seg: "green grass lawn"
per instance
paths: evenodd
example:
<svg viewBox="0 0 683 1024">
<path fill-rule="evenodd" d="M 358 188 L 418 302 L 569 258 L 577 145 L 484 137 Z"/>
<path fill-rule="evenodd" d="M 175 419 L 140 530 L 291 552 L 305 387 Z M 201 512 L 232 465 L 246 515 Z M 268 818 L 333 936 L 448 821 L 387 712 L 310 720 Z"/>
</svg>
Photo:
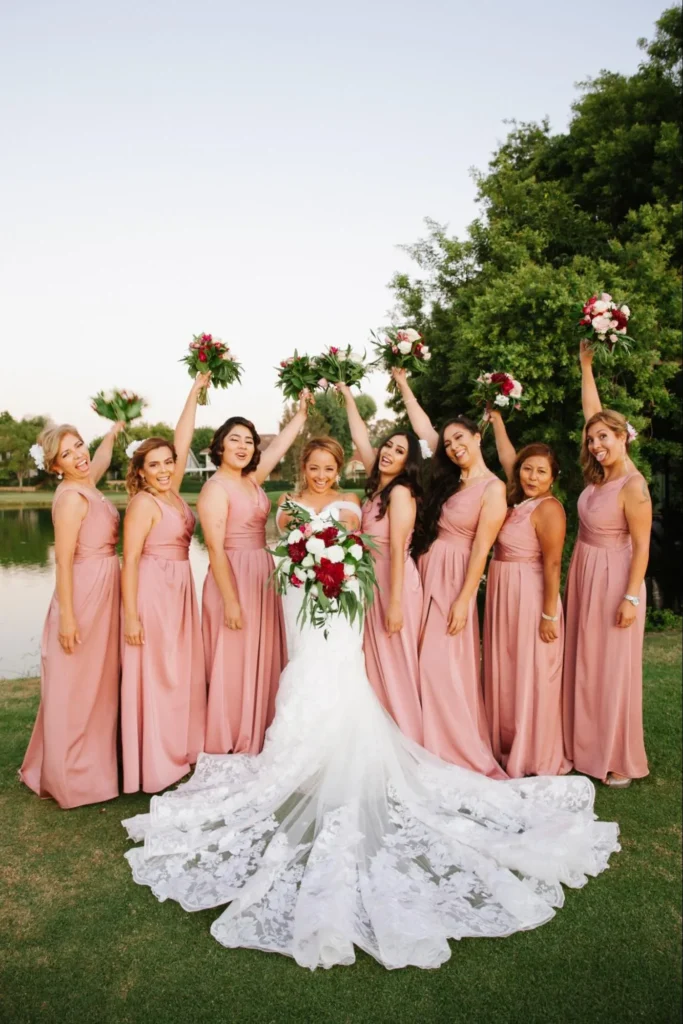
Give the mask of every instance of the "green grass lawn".
<svg viewBox="0 0 683 1024">
<path fill-rule="evenodd" d="M 672 1022 L 680 1019 L 681 637 L 662 633 L 646 640 L 645 709 L 651 776 L 623 792 L 598 787 L 598 816 L 620 822 L 622 853 L 613 856 L 610 869 L 582 890 L 568 891 L 564 909 L 545 927 L 504 939 L 471 939 L 452 944 L 452 959 L 435 973 L 409 969 L 389 973 L 360 952 L 355 966 L 310 973 L 284 957 L 243 950 L 226 951 L 210 937 L 208 928 L 219 911 L 188 914 L 172 903 L 159 904 L 147 889 L 135 886 L 123 856 L 128 844 L 119 819 L 147 810 L 146 796 L 123 797 L 113 803 L 62 812 L 51 801 L 41 801 L 20 785 L 15 775 L 27 744 L 37 704 L 36 680 L 1 682 L 0 776 L 2 909 L 0 923 L 0 1019 L 7 1024 L 126 1022 L 133 1024 L 278 1024 L 464 1022 L 471 1024 L 595 1024 L 599 1022 Z"/>
</svg>

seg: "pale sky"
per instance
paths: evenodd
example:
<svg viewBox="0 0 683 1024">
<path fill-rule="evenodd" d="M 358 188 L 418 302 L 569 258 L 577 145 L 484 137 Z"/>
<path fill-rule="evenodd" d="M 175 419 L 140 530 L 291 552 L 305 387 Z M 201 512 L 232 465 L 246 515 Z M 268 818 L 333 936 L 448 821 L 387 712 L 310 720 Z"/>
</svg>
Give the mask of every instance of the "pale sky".
<svg viewBox="0 0 683 1024">
<path fill-rule="evenodd" d="M 370 329 L 385 323 L 393 300 L 386 286 L 394 271 L 411 267 L 395 246 L 421 238 L 426 215 L 461 233 L 476 214 L 470 167 L 483 168 L 506 132 L 505 119 L 536 120 L 549 116 L 553 130 L 565 129 L 577 82 L 607 69 L 631 74 L 642 59 L 636 38 L 651 37 L 666 0 L 448 0 L 347 0 L 336 5 L 319 0 L 185 0 L 0 0 L 0 96 L 2 155 L 0 166 L 0 337 L 3 346 L 0 406 L 16 416 L 42 413 L 77 424 L 89 439 L 108 426 L 89 410 L 88 395 L 114 386 L 131 388 L 149 398 L 148 420 L 176 421 L 191 381 L 178 361 L 194 333 L 209 331 L 229 341 L 245 367 L 244 386 L 215 393 L 197 423 L 217 426 L 230 414 L 248 415 L 263 432 L 275 430 L 282 407 L 273 366 L 296 347 L 314 353 L 329 344 L 365 346 Z M 386 382 L 376 375 L 366 389 L 381 403 Z"/>
</svg>

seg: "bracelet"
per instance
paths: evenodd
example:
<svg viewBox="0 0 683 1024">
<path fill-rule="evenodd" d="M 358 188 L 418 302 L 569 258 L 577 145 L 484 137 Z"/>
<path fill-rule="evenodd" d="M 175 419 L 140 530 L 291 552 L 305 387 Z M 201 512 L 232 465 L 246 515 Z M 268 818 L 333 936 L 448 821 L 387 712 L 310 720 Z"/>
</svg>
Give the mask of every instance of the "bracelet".
<svg viewBox="0 0 683 1024">
<path fill-rule="evenodd" d="M 542 619 L 546 621 L 553 622 L 557 622 L 558 620 L 558 616 L 552 616 L 548 615 L 543 612 L 541 614 Z"/>
</svg>

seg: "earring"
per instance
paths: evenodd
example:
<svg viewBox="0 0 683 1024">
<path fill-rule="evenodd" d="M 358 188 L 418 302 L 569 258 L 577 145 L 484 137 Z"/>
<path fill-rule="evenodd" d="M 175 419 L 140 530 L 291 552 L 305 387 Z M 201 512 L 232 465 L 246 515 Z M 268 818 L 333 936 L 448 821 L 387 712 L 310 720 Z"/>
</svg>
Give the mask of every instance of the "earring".
<svg viewBox="0 0 683 1024">
<path fill-rule="evenodd" d="M 63 477 L 64 476 L 60 473 L 57 474 L 57 479 L 61 481 Z"/>
</svg>

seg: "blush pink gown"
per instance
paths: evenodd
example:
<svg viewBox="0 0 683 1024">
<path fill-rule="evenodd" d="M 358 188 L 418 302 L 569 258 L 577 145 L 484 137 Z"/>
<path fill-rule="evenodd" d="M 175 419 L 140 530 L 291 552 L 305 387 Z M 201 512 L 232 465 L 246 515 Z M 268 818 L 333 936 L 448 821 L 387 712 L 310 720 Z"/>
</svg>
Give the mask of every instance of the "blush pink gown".
<svg viewBox="0 0 683 1024">
<path fill-rule="evenodd" d="M 211 569 L 207 575 L 203 592 L 203 633 L 206 674 L 209 683 L 205 751 L 214 754 L 257 754 L 262 750 L 265 732 L 273 719 L 276 694 L 280 675 L 286 664 L 286 644 L 281 600 L 268 580 L 275 564 L 265 549 L 266 541 L 265 531 L 270 508 L 269 499 L 262 489 L 253 484 L 253 497 L 231 481 L 215 475 L 203 487 L 221 487 L 228 496 L 229 506 L 224 545 L 235 577 L 242 614 L 242 630 L 230 630 L 225 626 L 223 601 Z"/>
<path fill-rule="evenodd" d="M 53 520 L 55 507 L 66 490 L 75 490 L 88 500 L 88 510 L 80 528 L 73 564 L 73 608 L 81 642 L 72 654 L 64 653 L 59 642 L 59 606 L 56 590 L 53 595 L 43 630 L 41 649 L 41 700 L 33 731 L 20 772 L 21 780 L 41 797 L 51 797 L 64 809 L 110 800 L 118 796 L 117 737 L 119 697 L 119 634 L 120 568 L 116 548 L 119 532 L 119 515 L 115 507 L 101 495 L 89 489 L 69 484 L 58 487 L 53 502 Z"/>
<path fill-rule="evenodd" d="M 422 716 L 419 686 L 418 645 L 423 600 L 421 580 L 416 566 L 406 547 L 402 599 L 403 629 L 390 637 L 386 631 L 385 622 L 389 604 L 391 579 L 390 536 L 390 514 L 389 509 L 382 519 L 377 519 L 380 495 L 364 503 L 362 517 L 362 531 L 373 537 L 377 549 L 374 553 L 377 584 L 374 600 L 366 615 L 364 634 L 364 650 L 367 675 L 379 700 L 404 734 L 419 744 L 423 744 Z"/>
<path fill-rule="evenodd" d="M 425 748 L 444 760 L 495 779 L 508 777 L 496 761 L 492 751 L 480 680 L 480 642 L 476 595 L 471 600 L 466 627 L 455 636 L 448 636 L 447 629 L 449 612 L 463 585 L 480 514 L 485 488 L 496 478 L 492 474 L 453 495 L 444 503 L 437 538 L 419 563 L 423 583 L 424 599 L 419 660 Z"/>
<path fill-rule="evenodd" d="M 121 725 L 124 778 L 124 792 L 158 792 L 175 783 L 186 774 L 203 749 L 206 711 L 206 685 L 200 617 L 189 558 L 189 547 L 195 525 L 195 516 L 184 501 L 182 512 L 155 498 L 163 518 L 151 530 L 146 539 L 139 565 L 138 590 L 138 613 L 143 626 L 145 644 L 141 646 L 122 645 Z M 131 502 L 146 501 L 152 496 L 135 495 Z"/>
<path fill-rule="evenodd" d="M 512 779 L 530 775 L 560 775 L 571 771 L 571 764 L 564 756 L 561 710 L 564 628 L 561 603 L 558 598 L 558 638 L 552 643 L 544 643 L 539 636 L 544 593 L 543 562 L 540 543 L 531 519 L 533 513 L 543 500 L 556 500 L 551 497 L 526 502 L 510 511 L 497 539 L 487 578 L 483 654 L 484 676 L 484 696 L 493 752 Z"/>
<path fill-rule="evenodd" d="M 628 585 L 632 549 L 626 517 L 617 497 L 632 473 L 599 486 L 589 485 L 580 495 L 578 505 L 580 527 L 570 566 L 565 594 L 566 616 L 566 639 L 563 683 L 565 748 L 576 770 L 604 781 L 610 771 L 629 778 L 640 778 L 648 774 L 642 722 L 642 661 L 646 608 L 644 583 L 640 589 L 636 621 L 625 630 L 615 626 L 617 611 Z"/>
</svg>

